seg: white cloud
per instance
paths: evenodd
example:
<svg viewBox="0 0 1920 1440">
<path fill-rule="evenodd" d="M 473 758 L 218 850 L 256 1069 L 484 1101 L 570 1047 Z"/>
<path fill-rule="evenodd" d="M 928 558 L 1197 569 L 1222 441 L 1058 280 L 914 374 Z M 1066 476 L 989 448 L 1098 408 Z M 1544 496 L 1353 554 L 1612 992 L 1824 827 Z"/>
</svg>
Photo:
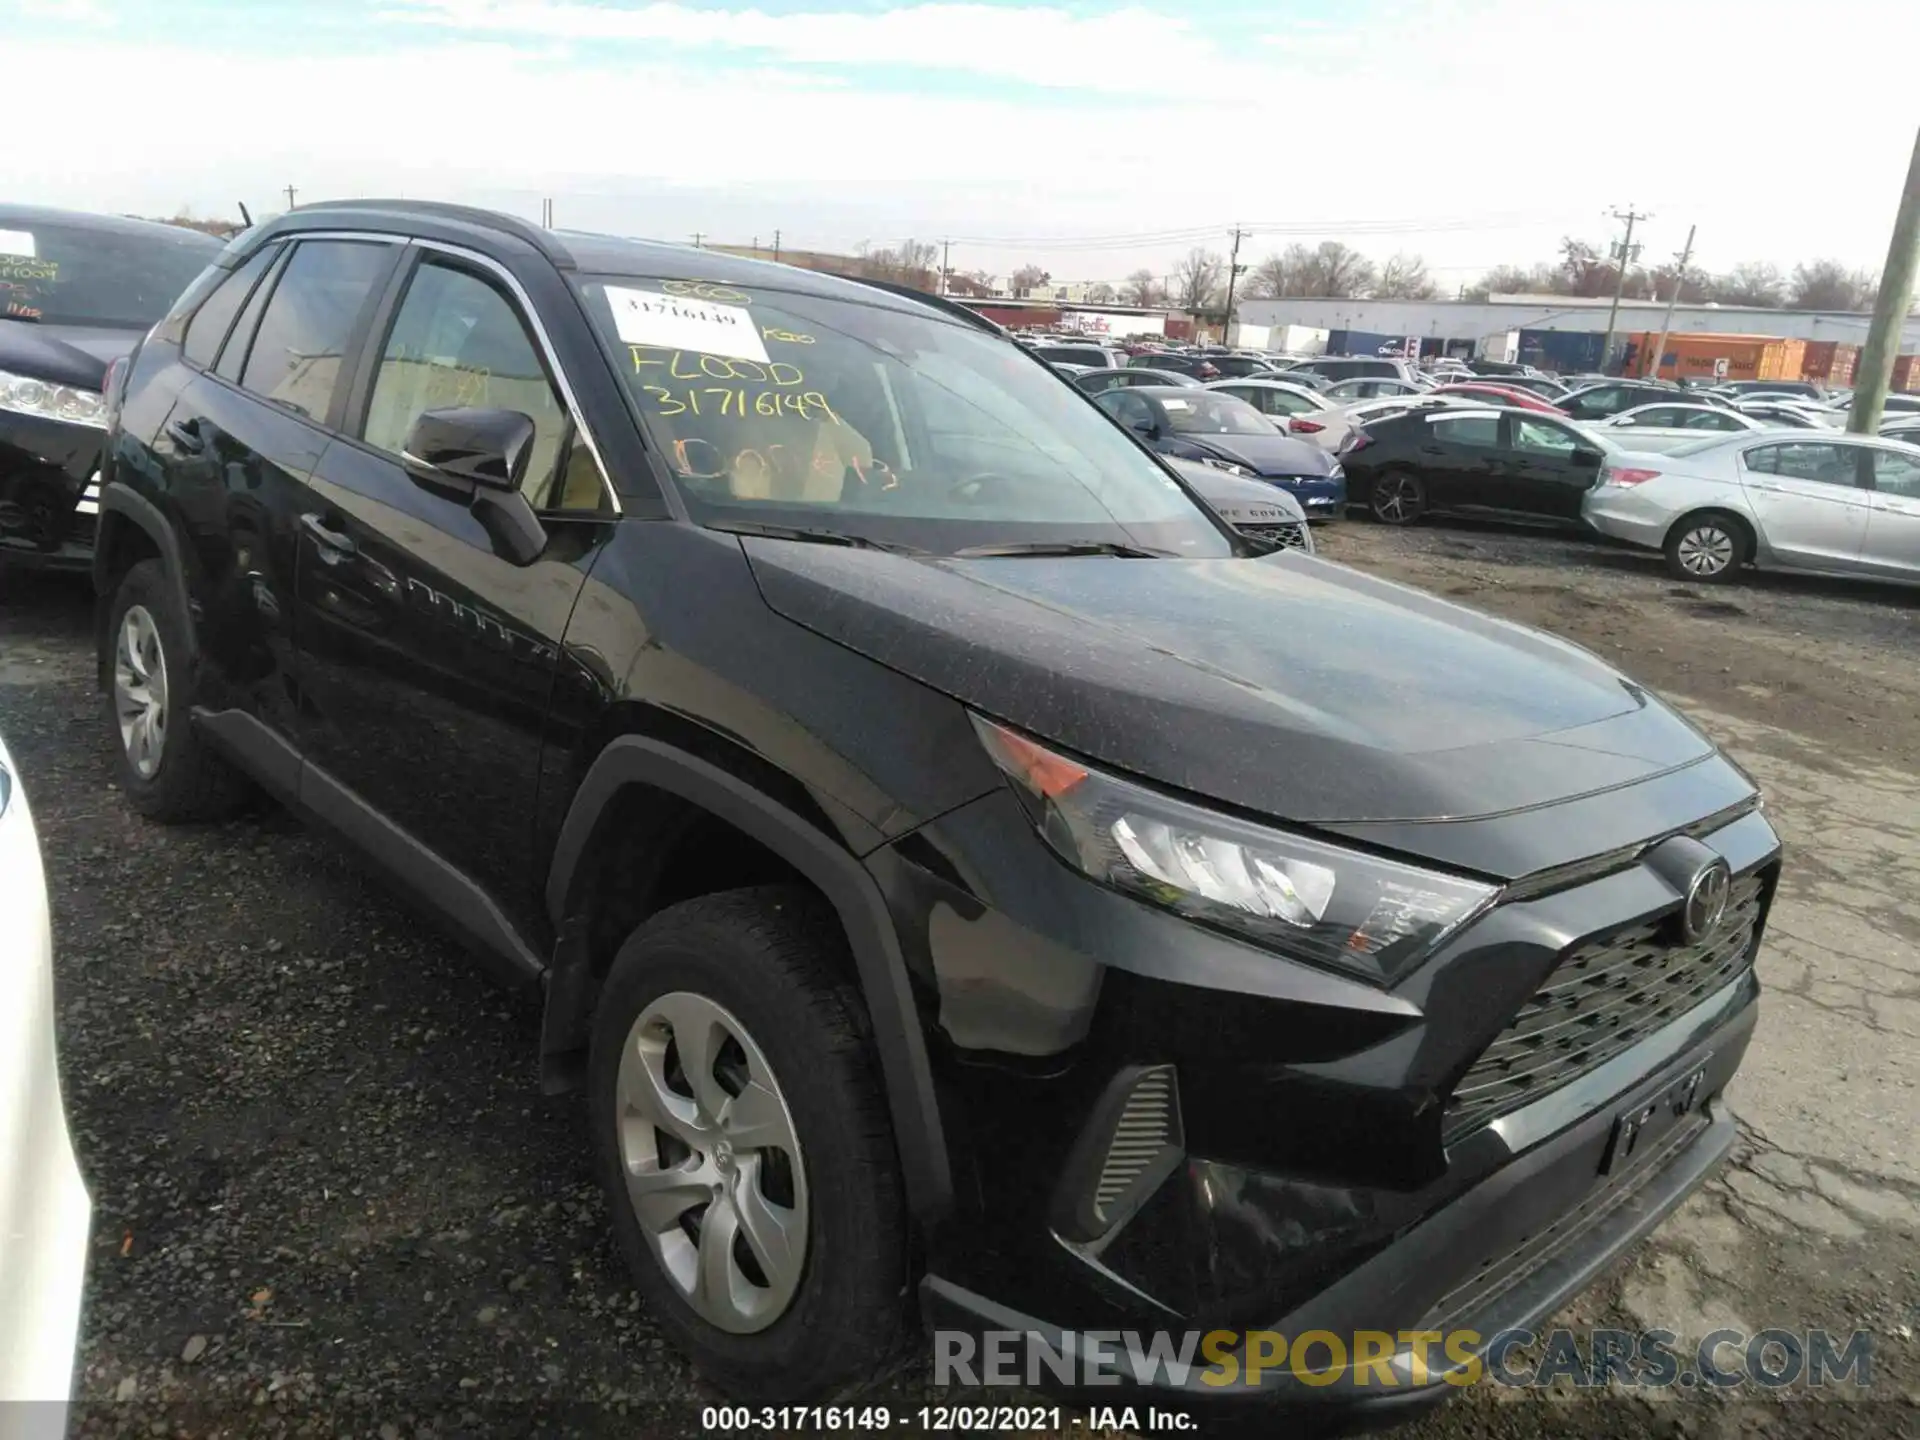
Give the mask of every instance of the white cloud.
<svg viewBox="0 0 1920 1440">
<path fill-rule="evenodd" d="M 909 5 L 878 13 L 823 10 L 775 15 L 756 10 L 724 11 L 665 1 L 627 8 L 554 0 L 402 0 L 386 17 L 471 32 L 543 36 L 554 39 L 649 42 L 734 53 L 764 54 L 786 62 L 864 67 L 916 66 L 971 72 L 1036 85 L 1126 93 L 1158 89 L 1170 75 L 1216 73 L 1228 57 L 1193 21 L 1133 6 L 1090 17 L 1050 8 L 1014 9 L 979 4 L 945 3 Z"/>
<path fill-rule="evenodd" d="M 223 52 L 216 37 L 156 46 L 98 36 L 8 41 L 8 100 L 23 113 L 62 114 L 60 142 L 0 154 L 0 195 L 94 210 L 230 212 L 240 199 L 261 214 L 289 182 L 303 198 L 397 193 L 501 205 L 533 217 L 552 195 L 563 223 L 680 239 L 695 230 L 740 242 L 781 226 L 788 246 L 843 246 L 916 237 L 1029 237 L 1039 244 L 957 246 L 953 263 L 1003 272 L 1034 258 L 1062 278 L 1113 278 L 1144 264 L 1163 274 L 1195 239 L 1223 249 L 1230 224 L 1281 221 L 1312 234 L 1256 234 L 1241 257 L 1254 260 L 1294 239 L 1344 238 L 1373 254 L 1420 252 L 1450 285 L 1496 264 L 1549 258 L 1562 234 L 1606 237 L 1605 209 L 1630 202 L 1657 215 L 1641 232 L 1650 258 L 1674 252 L 1697 220 L 1700 264 L 1835 256 L 1853 265 L 1880 264 L 1916 121 L 1900 46 L 1857 47 L 1857 28 L 1775 23 L 1764 5 L 1703 0 L 1657 22 L 1638 0 L 1608 0 L 1606 25 L 1557 0 L 1406 6 L 1404 24 L 1293 27 L 1271 46 L 1239 45 L 1232 70 L 1159 69 L 1155 90 L 1120 97 L 1090 92 L 1068 113 L 1018 95 L 874 95 L 861 86 L 924 45 L 960 48 L 954 17 L 981 7 L 931 4 L 875 16 L 762 17 L 776 43 L 742 50 L 723 38 L 699 49 L 717 18 L 681 4 L 627 9 L 501 0 L 481 41 L 430 29 L 427 43 L 336 56 Z M 1197 20 L 1157 22 L 1138 7 L 1094 22 L 1056 11 L 998 12 L 971 52 L 1054 73 L 1213 51 Z M 119 106 L 72 104 L 75 74 L 93 95 L 151 95 L 156 76 L 217 96 L 218 124 L 201 102 L 141 107 L 134 125 Z M 614 46 L 568 30 L 651 14 L 660 48 Z M 1144 28 L 1116 49 L 1092 32 L 1123 14 Z M 827 73 L 781 62 L 827 52 L 859 62 Z M 1283 118 L 1306 114 L 1327 134 L 1304 142 Z M 1121 245 L 1067 242 L 1151 231 L 1164 238 Z M 1055 40 L 1026 44 L 1036 14 Z M 1796 65 L 1784 75 L 1779 56 L 1790 32 Z M 480 0 L 433 0 L 442 15 Z"/>
</svg>

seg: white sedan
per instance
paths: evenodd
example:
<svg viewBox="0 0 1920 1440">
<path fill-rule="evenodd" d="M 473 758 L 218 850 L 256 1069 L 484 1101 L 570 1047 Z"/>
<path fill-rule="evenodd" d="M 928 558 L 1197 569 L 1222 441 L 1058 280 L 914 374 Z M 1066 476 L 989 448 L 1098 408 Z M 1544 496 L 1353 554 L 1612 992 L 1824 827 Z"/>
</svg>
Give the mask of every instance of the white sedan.
<svg viewBox="0 0 1920 1440">
<path fill-rule="evenodd" d="M 1249 403 L 1285 432 L 1314 443 L 1329 453 L 1339 454 L 1350 439 L 1355 426 L 1338 404 L 1313 389 L 1276 379 L 1248 377 L 1210 381 L 1206 388 L 1217 390 Z"/>
<path fill-rule="evenodd" d="M 1638 406 L 1602 420 L 1587 422 L 1590 427 L 1607 432 L 1628 431 L 1632 433 L 1614 436 L 1621 444 L 1637 450 L 1666 451 L 1710 433 L 1757 431 L 1768 427 L 1763 421 L 1735 410 L 1712 405 L 1662 402 Z"/>
<path fill-rule="evenodd" d="M 16 765 L 0 742 L 0 996 L 0 1173 L 6 1178 L 0 1185 L 0 1416 L 18 1402 L 40 1402 L 29 1433 L 57 1436 L 64 1429 L 92 1209 L 68 1137 L 56 1063 L 49 908 L 35 829 Z"/>
<path fill-rule="evenodd" d="M 1670 572 L 1682 579 L 1709 582 L 1728 581 L 1746 564 L 1830 574 L 1920 582 L 1920 447 L 1880 438 L 1811 430 L 1789 432 L 1775 429 L 1704 437 L 1662 454 L 1641 454 L 1608 466 L 1583 502 L 1582 513 L 1595 530 L 1622 540 L 1665 552 Z"/>
</svg>

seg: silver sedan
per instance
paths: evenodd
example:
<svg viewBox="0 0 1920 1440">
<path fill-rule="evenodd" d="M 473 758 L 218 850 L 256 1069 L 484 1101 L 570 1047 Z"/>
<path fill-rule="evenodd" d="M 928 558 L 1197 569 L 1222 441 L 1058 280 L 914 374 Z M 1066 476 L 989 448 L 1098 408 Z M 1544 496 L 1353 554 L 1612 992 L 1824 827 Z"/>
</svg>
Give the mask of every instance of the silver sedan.
<svg viewBox="0 0 1920 1440">
<path fill-rule="evenodd" d="M 1216 380 L 1206 386 L 1248 402 L 1282 430 L 1318 445 L 1329 453 L 1340 454 L 1352 436 L 1354 424 L 1336 402 L 1307 387 L 1265 377 Z"/>
<path fill-rule="evenodd" d="M 1881 438 L 1815 431 L 1770 431 L 1706 437 L 1662 454 L 1640 454 L 1609 466 L 1583 503 L 1583 514 L 1596 531 L 1664 552 L 1671 572 L 1684 580 L 1726 582 L 1745 564 L 1822 573 L 1920 582 L 1920 447 Z"/>
</svg>

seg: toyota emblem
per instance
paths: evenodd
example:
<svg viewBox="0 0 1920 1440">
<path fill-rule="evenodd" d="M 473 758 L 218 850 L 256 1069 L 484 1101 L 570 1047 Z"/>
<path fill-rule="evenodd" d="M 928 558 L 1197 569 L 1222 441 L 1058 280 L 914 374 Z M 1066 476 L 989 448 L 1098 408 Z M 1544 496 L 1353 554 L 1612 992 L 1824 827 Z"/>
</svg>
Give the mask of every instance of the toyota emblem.
<svg viewBox="0 0 1920 1440">
<path fill-rule="evenodd" d="M 1725 913 L 1731 887 L 1731 873 L 1725 860 L 1716 858 L 1695 873 L 1689 885 L 1682 915 L 1682 928 L 1686 939 L 1691 942 L 1703 941 L 1720 926 Z"/>
</svg>

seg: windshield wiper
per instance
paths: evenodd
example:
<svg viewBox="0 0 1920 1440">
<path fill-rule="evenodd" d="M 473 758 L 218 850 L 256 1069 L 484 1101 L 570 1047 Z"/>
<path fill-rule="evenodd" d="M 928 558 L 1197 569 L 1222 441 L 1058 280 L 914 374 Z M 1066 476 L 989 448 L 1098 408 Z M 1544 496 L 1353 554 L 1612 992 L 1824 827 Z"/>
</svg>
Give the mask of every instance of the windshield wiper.
<svg viewBox="0 0 1920 1440">
<path fill-rule="evenodd" d="M 752 521 L 714 520 L 705 523 L 705 528 L 739 535 L 839 545 L 855 548 L 865 548 L 905 555 L 927 555 L 927 551 L 904 543 L 881 540 L 866 536 L 816 527 L 791 526 Z"/>
<path fill-rule="evenodd" d="M 974 558 L 1036 556 L 1043 557 L 1066 556 L 1116 556 L 1126 558 L 1180 558 L 1176 552 L 1120 542 L 1085 540 L 1081 541 L 1041 541 L 975 545 L 953 551 L 955 558 Z"/>
</svg>

